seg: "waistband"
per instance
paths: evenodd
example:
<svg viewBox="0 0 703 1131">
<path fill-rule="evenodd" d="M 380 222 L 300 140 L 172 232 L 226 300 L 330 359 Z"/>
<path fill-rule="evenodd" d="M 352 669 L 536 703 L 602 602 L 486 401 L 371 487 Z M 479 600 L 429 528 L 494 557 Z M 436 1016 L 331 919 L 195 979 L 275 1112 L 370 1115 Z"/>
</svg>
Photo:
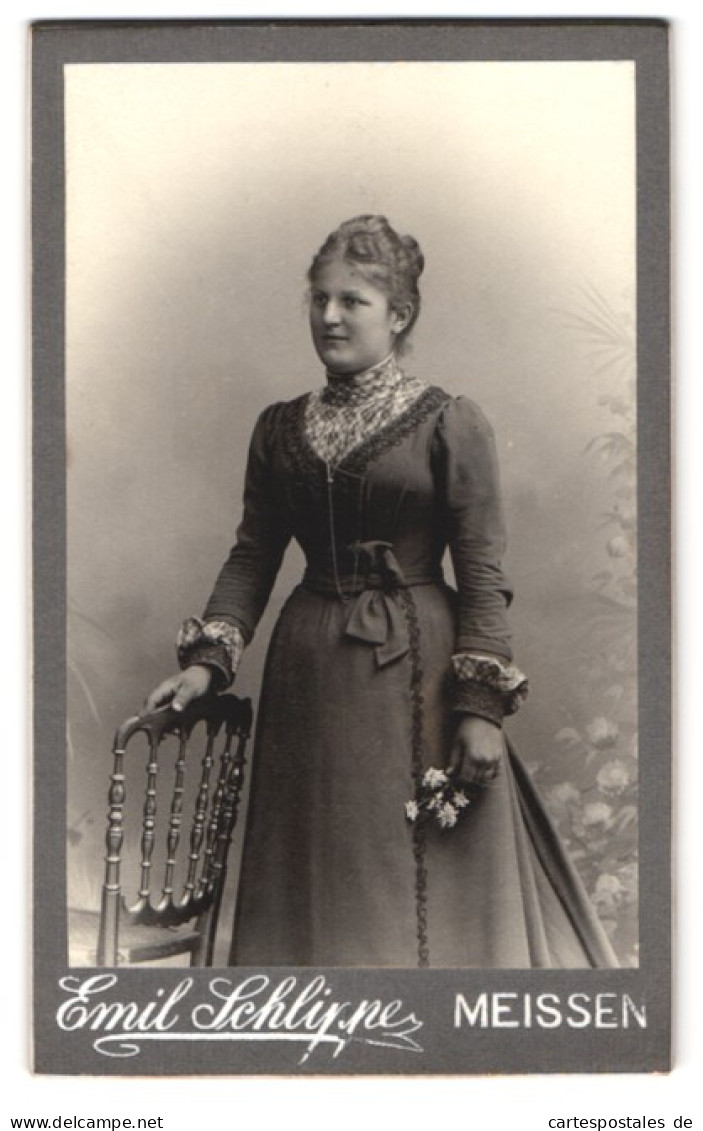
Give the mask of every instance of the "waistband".
<svg viewBox="0 0 703 1131">
<path fill-rule="evenodd" d="M 382 590 L 388 593 L 411 586 L 437 583 L 443 580 L 441 569 L 435 571 L 426 569 L 404 570 L 395 556 L 392 543 L 380 540 L 356 541 L 345 548 L 347 555 L 352 554 L 354 563 L 353 573 L 340 575 L 333 553 L 332 570 L 321 570 L 308 565 L 302 583 L 304 587 L 323 594 L 335 595 L 344 600 L 358 596 L 366 590 Z"/>
<path fill-rule="evenodd" d="M 365 575 L 347 575 L 335 580 L 334 575 L 306 569 L 300 583 L 301 587 L 321 595 L 336 597 L 346 600 L 352 600 L 367 590 L 379 590 L 391 593 L 394 589 L 402 589 L 418 586 L 436 584 L 445 585 L 445 580 L 441 571 L 434 574 L 426 572 L 411 572 L 403 575 L 403 581 L 390 585 L 378 572 Z"/>
</svg>

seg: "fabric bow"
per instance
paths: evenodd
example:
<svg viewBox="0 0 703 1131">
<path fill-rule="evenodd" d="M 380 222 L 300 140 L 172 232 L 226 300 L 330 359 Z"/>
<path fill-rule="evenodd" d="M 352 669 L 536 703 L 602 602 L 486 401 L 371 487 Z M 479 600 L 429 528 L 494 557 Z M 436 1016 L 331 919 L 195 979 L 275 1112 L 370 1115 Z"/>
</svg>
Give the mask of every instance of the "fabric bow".
<svg viewBox="0 0 703 1131">
<path fill-rule="evenodd" d="M 405 584 L 403 573 L 392 551 L 391 543 L 381 541 L 356 542 L 349 548 L 365 561 L 368 572 L 376 570 L 380 577 L 383 588 L 366 588 L 357 597 L 352 607 L 345 631 L 346 635 L 374 646 L 377 665 L 381 669 L 406 655 L 409 650 L 409 640 L 406 620 L 394 591 Z"/>
</svg>

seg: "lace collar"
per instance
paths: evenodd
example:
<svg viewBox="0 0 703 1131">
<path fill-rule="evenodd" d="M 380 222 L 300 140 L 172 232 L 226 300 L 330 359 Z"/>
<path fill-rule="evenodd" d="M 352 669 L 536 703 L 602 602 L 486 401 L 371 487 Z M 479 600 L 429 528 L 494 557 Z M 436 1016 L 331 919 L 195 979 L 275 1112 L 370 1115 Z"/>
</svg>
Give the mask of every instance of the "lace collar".
<svg viewBox="0 0 703 1131">
<path fill-rule="evenodd" d="M 394 352 L 373 367 L 353 375 L 344 375 L 327 372 L 327 386 L 321 391 L 321 400 L 325 405 L 344 406 L 358 405 L 371 401 L 380 395 L 386 395 L 399 386 L 403 381 L 405 376 L 398 364 Z"/>
</svg>

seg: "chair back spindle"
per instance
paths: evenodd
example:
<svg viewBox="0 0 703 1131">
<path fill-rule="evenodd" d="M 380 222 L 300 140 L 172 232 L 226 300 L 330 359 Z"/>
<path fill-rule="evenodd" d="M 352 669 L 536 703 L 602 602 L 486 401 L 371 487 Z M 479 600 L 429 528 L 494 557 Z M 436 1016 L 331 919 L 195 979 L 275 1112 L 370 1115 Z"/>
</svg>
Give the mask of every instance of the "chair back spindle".
<svg viewBox="0 0 703 1131">
<path fill-rule="evenodd" d="M 175 768 L 175 781 L 170 812 L 166 846 L 167 854 L 162 892 L 163 897 L 159 907 L 163 908 L 173 899 L 174 879 L 178 849 L 180 841 L 184 799 L 187 747 L 187 739 L 182 733 L 179 737 L 179 750 Z"/>
<path fill-rule="evenodd" d="M 110 780 L 108 799 L 108 823 L 106 837 L 105 877 L 103 887 L 98 946 L 98 964 L 103 964 L 100 957 L 110 956 L 113 960 L 108 964 L 114 964 L 117 950 L 118 927 L 121 892 L 120 884 L 121 854 L 124 836 L 124 806 L 126 794 L 123 768 L 124 744 L 116 741 L 113 750 L 113 769 Z"/>
<path fill-rule="evenodd" d="M 146 767 L 147 781 L 143 813 L 141 848 L 141 880 L 138 894 L 140 903 L 148 904 L 151 896 L 151 863 L 156 837 L 157 786 L 159 742 L 154 735 L 150 735 L 150 757 Z"/>
<path fill-rule="evenodd" d="M 183 903 L 189 905 L 194 898 L 198 885 L 198 867 L 200 862 L 210 798 L 210 782 L 214 760 L 214 734 L 208 729 L 205 753 L 202 760 L 200 781 L 196 799 L 194 816 L 191 830 L 188 872 L 184 890 Z"/>
</svg>

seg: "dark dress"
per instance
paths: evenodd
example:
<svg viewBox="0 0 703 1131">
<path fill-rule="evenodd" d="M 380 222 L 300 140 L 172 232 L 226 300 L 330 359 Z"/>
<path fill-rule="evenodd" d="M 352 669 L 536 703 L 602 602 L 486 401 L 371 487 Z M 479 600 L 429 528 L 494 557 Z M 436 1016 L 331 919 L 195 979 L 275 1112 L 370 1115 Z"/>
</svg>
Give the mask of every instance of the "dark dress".
<svg viewBox="0 0 703 1131">
<path fill-rule="evenodd" d="M 266 409 L 252 437 L 246 481 L 244 515 L 235 546 L 218 579 L 205 616 L 235 623 L 248 641 L 266 604 L 288 541 L 297 538 L 308 562 L 305 575 L 282 609 L 270 643 L 259 706 L 251 790 L 231 958 L 234 965 L 503 967 L 576 967 L 617 965 L 599 922 L 522 765 L 511 749 L 498 777 L 452 829 L 408 822 L 404 808 L 427 766 L 443 767 L 457 720 L 446 677 L 452 654 L 465 651 L 511 659 L 504 611 L 511 595 L 500 566 L 504 538 L 493 439 L 485 418 L 471 402 L 429 387 L 408 410 L 349 453 L 331 473 L 304 438 L 305 397 Z M 457 590 L 442 579 L 442 557 L 450 547 Z"/>
</svg>

